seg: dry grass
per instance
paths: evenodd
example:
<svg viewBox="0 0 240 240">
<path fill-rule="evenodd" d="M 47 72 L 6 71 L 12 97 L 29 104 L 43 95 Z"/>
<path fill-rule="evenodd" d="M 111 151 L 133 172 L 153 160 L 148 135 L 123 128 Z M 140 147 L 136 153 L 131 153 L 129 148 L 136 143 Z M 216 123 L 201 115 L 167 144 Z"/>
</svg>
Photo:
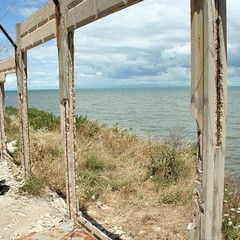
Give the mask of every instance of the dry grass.
<svg viewBox="0 0 240 240">
<path fill-rule="evenodd" d="M 194 152 L 191 145 L 187 145 L 178 139 L 168 142 L 154 141 L 139 139 L 125 131 L 115 128 L 108 128 L 95 122 L 91 122 L 86 119 L 80 119 L 78 123 L 77 140 L 78 144 L 77 148 L 78 164 L 79 196 L 81 208 L 103 225 L 107 229 L 117 226 L 122 227 L 129 237 L 133 239 L 187 239 L 186 226 L 191 221 L 192 209 L 192 197 L 194 178 Z M 47 130 L 42 127 L 31 129 L 31 155 L 34 178 L 44 183 L 43 187 L 47 186 L 54 191 L 65 194 L 65 179 L 63 157 L 60 140 L 60 134 L 58 129 Z"/>
<path fill-rule="evenodd" d="M 50 132 L 42 129 L 35 131 L 31 131 L 30 137 L 31 139 L 31 151 L 32 169 L 33 175 L 45 182 L 48 187 L 52 190 L 56 192 L 64 192 L 65 184 L 65 176 L 64 169 L 63 154 L 61 148 L 60 136 L 59 132 L 55 131 Z"/>
</svg>

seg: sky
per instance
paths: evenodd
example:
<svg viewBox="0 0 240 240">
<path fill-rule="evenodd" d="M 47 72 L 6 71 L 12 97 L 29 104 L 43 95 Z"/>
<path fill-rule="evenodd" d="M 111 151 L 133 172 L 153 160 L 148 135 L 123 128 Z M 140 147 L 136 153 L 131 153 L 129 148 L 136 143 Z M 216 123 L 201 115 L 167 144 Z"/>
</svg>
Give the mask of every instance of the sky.
<svg viewBox="0 0 240 240">
<path fill-rule="evenodd" d="M 146 0 L 135 5 L 80 28 L 75 31 L 75 84 L 77 88 L 133 87 L 190 86 L 190 68 L 191 64 L 190 57 L 190 0 L 171 1 L 165 0 Z M 28 51 L 28 89 L 53 89 L 58 88 L 58 64 L 56 39 Z M 240 0 L 227 0 L 228 22 L 228 85 L 233 86 L 240 85 L 240 23 L 238 13 L 240 6 Z M 3 0 L 0 9 L 0 22 L 15 40 L 15 23 L 21 23 L 47 1 L 41 0 Z M 13 54 L 12 49 L 4 36 L 0 33 L 0 58 L 5 59 Z M 7 78 L 5 88 L 9 90 L 16 89 L 16 79 L 15 74 L 9 74 Z"/>
</svg>

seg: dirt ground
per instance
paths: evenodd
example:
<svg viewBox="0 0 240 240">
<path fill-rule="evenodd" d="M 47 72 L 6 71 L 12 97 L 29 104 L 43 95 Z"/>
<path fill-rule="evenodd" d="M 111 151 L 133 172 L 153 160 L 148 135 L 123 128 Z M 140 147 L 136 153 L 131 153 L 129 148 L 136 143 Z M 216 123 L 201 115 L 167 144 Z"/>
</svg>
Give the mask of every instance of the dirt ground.
<svg viewBox="0 0 240 240">
<path fill-rule="evenodd" d="M 4 161 L 0 161 L 0 178 L 1 184 L 0 207 L 0 239 L 6 240 L 10 240 L 17 239 L 22 236 L 29 234 L 31 232 L 41 231 L 42 230 L 53 226 L 58 225 L 66 220 L 65 203 L 59 199 L 57 195 L 53 193 L 49 193 L 44 199 L 40 198 L 32 198 L 25 196 L 19 194 L 19 189 L 23 183 L 21 181 L 17 181 L 13 176 L 13 172 L 11 170 Z"/>
</svg>

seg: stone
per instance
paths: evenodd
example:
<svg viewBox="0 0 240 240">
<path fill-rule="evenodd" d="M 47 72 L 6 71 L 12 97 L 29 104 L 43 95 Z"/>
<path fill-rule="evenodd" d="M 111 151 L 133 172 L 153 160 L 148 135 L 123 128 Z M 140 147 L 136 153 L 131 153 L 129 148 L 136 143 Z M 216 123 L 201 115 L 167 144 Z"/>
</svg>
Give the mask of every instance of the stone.
<svg viewBox="0 0 240 240">
<path fill-rule="evenodd" d="M 15 145 L 17 145 L 17 140 L 13 140 L 15 141 L 12 141 L 8 143 L 7 144 L 7 148 L 10 153 L 13 153 L 19 148 Z"/>
</svg>

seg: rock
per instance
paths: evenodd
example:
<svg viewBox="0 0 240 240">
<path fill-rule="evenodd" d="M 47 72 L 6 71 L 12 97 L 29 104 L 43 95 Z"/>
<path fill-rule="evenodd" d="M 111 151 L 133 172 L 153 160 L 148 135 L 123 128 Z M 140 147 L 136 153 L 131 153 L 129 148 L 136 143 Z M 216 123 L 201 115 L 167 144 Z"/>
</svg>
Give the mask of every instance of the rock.
<svg viewBox="0 0 240 240">
<path fill-rule="evenodd" d="M 63 199 L 59 197 L 58 199 L 59 203 L 59 204 L 62 208 L 66 208 L 67 207 L 66 203 Z"/>
<path fill-rule="evenodd" d="M 146 234 L 146 231 L 142 230 L 137 234 L 141 236 Z"/>
<path fill-rule="evenodd" d="M 100 207 L 102 206 L 102 202 L 101 201 L 97 201 L 96 204 L 99 208 Z"/>
<path fill-rule="evenodd" d="M 90 198 L 94 201 L 96 200 L 96 196 L 94 195 Z"/>
<path fill-rule="evenodd" d="M 159 226 L 155 226 L 154 228 L 153 226 L 153 230 L 158 233 L 162 232 L 161 231 L 161 228 Z"/>
<path fill-rule="evenodd" d="M 16 148 L 17 142 L 17 140 L 13 140 L 15 141 L 12 141 L 8 143 L 7 144 L 7 148 L 10 153 L 14 153 L 18 148 L 17 146 Z"/>
<path fill-rule="evenodd" d="M 23 217 L 26 217 L 27 215 L 21 212 L 17 212 L 17 214 Z"/>
<path fill-rule="evenodd" d="M 97 206 L 103 210 L 109 210 L 112 208 L 108 206 L 107 205 L 102 203 L 101 201 L 97 201 L 96 204 Z"/>
<path fill-rule="evenodd" d="M 55 192 L 51 192 L 47 194 L 47 198 L 48 197 L 50 201 L 54 201 L 59 198 L 58 194 Z"/>
<path fill-rule="evenodd" d="M 101 206 L 101 209 L 104 210 L 110 210 L 112 208 L 108 206 L 104 204 L 104 205 Z"/>
<path fill-rule="evenodd" d="M 130 237 L 126 235 L 127 234 L 123 231 L 122 227 L 114 226 L 111 230 L 110 228 L 110 232 L 113 234 L 114 238 L 119 237 L 123 240 L 132 240 L 134 239 Z"/>
<path fill-rule="evenodd" d="M 117 226 L 113 227 L 111 231 L 116 235 L 120 236 L 123 235 L 124 231 L 123 233 L 122 227 L 118 227 Z"/>
</svg>

